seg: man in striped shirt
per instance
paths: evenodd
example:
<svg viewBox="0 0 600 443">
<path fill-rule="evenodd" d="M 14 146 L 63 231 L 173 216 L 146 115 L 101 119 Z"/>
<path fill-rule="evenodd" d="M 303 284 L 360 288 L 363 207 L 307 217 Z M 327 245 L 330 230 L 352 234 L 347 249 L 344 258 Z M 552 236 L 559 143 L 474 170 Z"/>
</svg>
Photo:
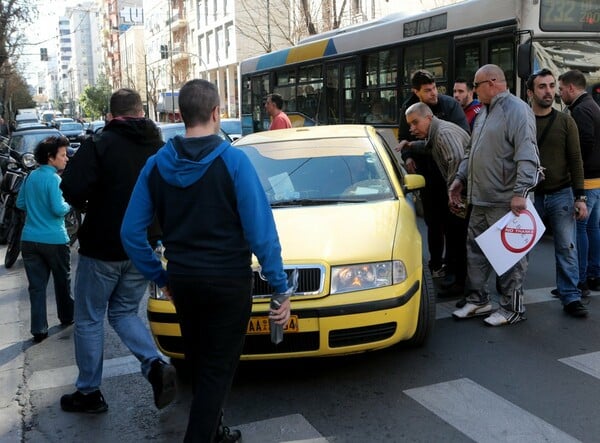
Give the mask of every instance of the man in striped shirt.
<svg viewBox="0 0 600 443">
<path fill-rule="evenodd" d="M 430 107 L 421 101 L 410 106 L 405 113 L 411 134 L 419 139 L 425 139 L 425 144 L 420 149 L 422 154 L 431 155 L 444 180 L 446 188 L 442 191 L 446 193 L 456 174 L 470 140 L 469 134 L 459 126 L 454 123 L 440 119 L 434 116 Z M 466 212 L 466 207 L 456 208 L 451 212 L 446 197 L 445 208 L 440 209 L 446 229 L 444 233 L 447 265 L 448 266 L 446 279 L 442 283 L 442 290 L 437 294 L 441 297 L 463 296 L 466 273 L 466 235 L 467 231 Z"/>
</svg>

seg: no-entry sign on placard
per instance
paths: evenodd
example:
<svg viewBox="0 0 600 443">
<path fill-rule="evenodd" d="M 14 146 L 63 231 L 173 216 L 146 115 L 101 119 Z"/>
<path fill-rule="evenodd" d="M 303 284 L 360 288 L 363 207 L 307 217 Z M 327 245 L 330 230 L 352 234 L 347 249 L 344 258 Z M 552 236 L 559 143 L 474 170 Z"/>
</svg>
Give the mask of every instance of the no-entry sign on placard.
<svg viewBox="0 0 600 443">
<path fill-rule="evenodd" d="M 530 251 L 543 235 L 545 228 L 531 200 L 527 199 L 527 209 L 521 212 L 519 216 L 515 216 L 511 211 L 475 239 L 498 275 L 502 275 Z"/>
</svg>

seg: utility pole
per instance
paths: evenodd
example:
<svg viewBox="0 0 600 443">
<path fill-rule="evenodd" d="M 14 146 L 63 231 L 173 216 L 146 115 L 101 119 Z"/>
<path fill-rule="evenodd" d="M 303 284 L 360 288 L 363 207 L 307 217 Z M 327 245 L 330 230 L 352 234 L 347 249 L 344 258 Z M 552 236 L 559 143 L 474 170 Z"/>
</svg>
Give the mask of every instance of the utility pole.
<svg viewBox="0 0 600 443">
<path fill-rule="evenodd" d="M 173 76 L 174 78 L 173 63 L 173 51 L 172 28 L 172 0 L 168 0 L 169 10 L 169 37 L 170 57 L 171 79 L 171 92 L 172 110 L 172 114 L 173 122 L 175 122 L 175 109 L 174 86 L 174 81 Z"/>
</svg>

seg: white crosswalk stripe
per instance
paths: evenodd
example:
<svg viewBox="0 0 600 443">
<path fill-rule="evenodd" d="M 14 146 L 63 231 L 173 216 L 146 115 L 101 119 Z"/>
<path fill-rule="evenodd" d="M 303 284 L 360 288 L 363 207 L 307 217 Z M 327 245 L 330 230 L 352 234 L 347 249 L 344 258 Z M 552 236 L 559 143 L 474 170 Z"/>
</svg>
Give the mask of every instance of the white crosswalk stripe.
<svg viewBox="0 0 600 443">
<path fill-rule="evenodd" d="M 442 419 L 470 438 L 477 442 L 486 443 L 508 442 L 537 443 L 547 442 L 566 443 L 579 441 L 550 424 L 467 378 L 450 381 L 404 391 L 409 396 Z"/>
<path fill-rule="evenodd" d="M 591 353 L 583 354 L 570 357 L 566 358 L 559 359 L 559 361 L 576 369 L 583 372 L 588 374 L 600 380 L 600 352 L 593 352 Z"/>
</svg>

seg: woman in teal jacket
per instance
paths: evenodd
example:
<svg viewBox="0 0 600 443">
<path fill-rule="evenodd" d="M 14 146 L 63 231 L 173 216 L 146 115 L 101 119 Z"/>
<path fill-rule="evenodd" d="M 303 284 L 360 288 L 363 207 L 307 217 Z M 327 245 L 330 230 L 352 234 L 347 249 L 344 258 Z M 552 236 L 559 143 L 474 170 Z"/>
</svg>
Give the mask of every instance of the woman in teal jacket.
<svg viewBox="0 0 600 443">
<path fill-rule="evenodd" d="M 26 219 L 21 238 L 21 247 L 24 265 L 29 284 L 29 292 L 31 308 L 31 331 L 34 342 L 40 342 L 48 337 L 48 327 L 46 307 L 46 291 L 51 271 L 53 275 L 58 318 L 64 327 L 73 323 L 73 300 L 71 295 L 70 272 L 70 254 L 69 239 L 66 229 L 64 219 L 70 208 L 63 198 L 59 185 L 61 180 L 59 174 L 66 166 L 68 159 L 67 154 L 68 140 L 65 136 L 47 138 L 38 144 L 34 152 L 35 158 L 40 166 L 29 174 L 22 186 L 17 199 L 17 207 L 26 212 Z"/>
</svg>

